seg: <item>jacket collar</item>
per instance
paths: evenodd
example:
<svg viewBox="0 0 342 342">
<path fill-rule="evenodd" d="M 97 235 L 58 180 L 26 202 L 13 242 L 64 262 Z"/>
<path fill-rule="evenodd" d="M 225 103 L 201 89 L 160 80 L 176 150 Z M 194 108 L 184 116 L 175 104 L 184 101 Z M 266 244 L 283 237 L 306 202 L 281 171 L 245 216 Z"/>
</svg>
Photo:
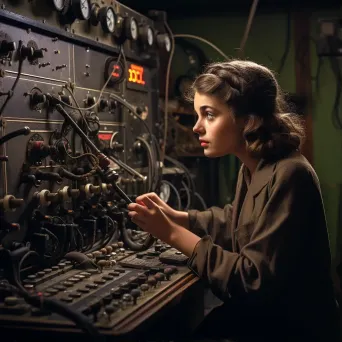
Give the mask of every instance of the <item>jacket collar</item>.
<svg viewBox="0 0 342 342">
<path fill-rule="evenodd" d="M 251 183 L 250 183 L 248 191 L 254 196 L 255 196 L 264 188 L 271 178 L 274 172 L 277 162 L 270 162 L 263 159 L 261 159 L 258 164 L 256 169 L 253 174 L 251 178 Z M 243 166 L 244 170 L 246 167 L 244 164 Z"/>
</svg>

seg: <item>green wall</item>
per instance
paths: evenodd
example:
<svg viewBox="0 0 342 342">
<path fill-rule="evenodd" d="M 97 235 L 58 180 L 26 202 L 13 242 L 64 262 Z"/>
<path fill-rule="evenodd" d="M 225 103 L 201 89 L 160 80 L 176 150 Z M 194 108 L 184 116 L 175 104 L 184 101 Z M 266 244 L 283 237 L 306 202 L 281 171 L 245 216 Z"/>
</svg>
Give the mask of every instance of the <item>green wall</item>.
<svg viewBox="0 0 342 342">
<path fill-rule="evenodd" d="M 339 237 L 342 226 L 338 227 L 339 201 L 340 184 L 342 184 L 342 131 L 335 128 L 332 123 L 331 114 L 333 106 L 336 86 L 335 78 L 329 67 L 329 61 L 325 59 L 320 73 L 319 84 L 319 93 L 316 92 L 316 81 L 312 80 L 313 89 L 314 107 L 313 112 L 314 132 L 314 166 L 320 179 L 325 205 L 333 259 L 336 263 L 340 259 L 339 251 L 342 239 Z M 278 67 L 285 48 L 287 29 L 287 14 L 282 12 L 277 14 L 261 14 L 256 16 L 246 45 L 245 56 L 252 60 L 265 65 L 277 72 Z M 227 55 L 233 57 L 237 55 L 237 48 L 243 35 L 247 20 L 247 16 L 237 15 L 223 15 L 219 17 L 210 17 L 171 21 L 170 26 L 174 34 L 179 34 L 183 33 L 197 35 L 210 41 L 216 45 Z M 278 76 L 278 80 L 282 88 L 287 92 L 295 92 L 295 63 L 293 39 L 291 39 L 291 47 L 284 68 Z M 180 49 L 176 48 L 172 70 L 171 89 L 173 81 L 179 75 L 185 73 L 189 65 L 185 56 Z M 312 13 L 312 37 L 317 39 L 318 29 L 317 18 L 323 18 L 332 17 L 337 15 L 336 11 L 329 13 Z M 210 47 L 203 43 L 191 40 L 201 47 L 208 57 L 214 61 L 219 61 L 223 58 Z M 219 178 L 223 182 L 229 182 L 226 175 L 229 168 L 229 157 L 221 159 L 222 167 Z M 311 61 L 312 74 L 314 77 L 318 60 L 314 43 L 312 43 Z M 228 191 L 222 193 L 220 199 L 222 204 L 232 198 Z M 293 31 L 291 25 L 291 34 L 293 38 Z"/>
</svg>

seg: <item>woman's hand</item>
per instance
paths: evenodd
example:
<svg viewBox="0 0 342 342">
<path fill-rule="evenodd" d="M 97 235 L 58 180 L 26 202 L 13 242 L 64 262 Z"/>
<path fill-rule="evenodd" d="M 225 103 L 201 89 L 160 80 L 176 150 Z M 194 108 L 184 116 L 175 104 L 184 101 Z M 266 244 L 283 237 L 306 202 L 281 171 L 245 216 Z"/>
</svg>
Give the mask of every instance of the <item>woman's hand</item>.
<svg viewBox="0 0 342 342">
<path fill-rule="evenodd" d="M 136 198 L 136 202 L 138 203 L 140 202 L 144 202 L 144 199 L 148 197 L 151 200 L 157 205 L 170 220 L 176 224 L 188 229 L 189 224 L 188 213 L 183 211 L 178 211 L 174 209 L 171 207 L 160 198 L 157 194 L 153 192 L 154 193 L 149 193 L 141 195 Z"/>
<path fill-rule="evenodd" d="M 163 206 L 161 206 L 149 197 L 149 194 L 144 195 L 137 198 L 137 203 L 132 203 L 127 206 L 129 210 L 128 214 L 133 222 L 139 226 L 140 228 L 156 237 L 165 242 L 169 243 L 172 239 L 172 234 L 175 230 L 175 226 L 172 221 L 163 210 Z M 164 208 L 174 210 L 163 202 L 165 204 Z M 155 196 L 162 202 L 162 201 L 156 194 Z"/>
<path fill-rule="evenodd" d="M 133 222 L 137 224 L 140 228 L 182 252 L 186 255 L 190 257 L 196 245 L 200 240 L 200 238 L 185 228 L 185 224 L 181 225 L 174 220 L 173 220 L 164 212 L 164 208 L 169 209 L 167 208 L 173 209 L 166 204 L 164 207 L 162 200 L 157 195 L 153 196 L 154 199 L 158 198 L 162 203 L 158 202 L 156 203 L 148 194 L 140 196 L 136 199 L 138 203 L 131 203 L 127 206 L 129 210 L 128 214 Z M 177 220 L 189 221 L 188 220 L 187 212 Z M 183 214 L 183 212 L 173 211 Z"/>
</svg>

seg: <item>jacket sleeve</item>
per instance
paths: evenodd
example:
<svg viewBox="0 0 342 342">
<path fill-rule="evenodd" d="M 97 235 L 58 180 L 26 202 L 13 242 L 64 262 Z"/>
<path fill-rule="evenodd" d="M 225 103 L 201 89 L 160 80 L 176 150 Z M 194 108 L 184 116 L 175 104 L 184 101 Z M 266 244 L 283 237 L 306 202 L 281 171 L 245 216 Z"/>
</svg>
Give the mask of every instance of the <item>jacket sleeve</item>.
<svg viewBox="0 0 342 342">
<path fill-rule="evenodd" d="M 320 196 L 318 185 L 314 181 L 313 176 L 307 168 L 290 166 L 274 175 L 270 184 L 268 199 L 260 216 L 253 224 L 252 231 L 249 242 L 243 246 L 239 253 L 235 253 L 225 250 L 209 234 L 201 239 L 196 246 L 193 253 L 188 262 L 189 268 L 209 285 L 214 294 L 224 301 L 230 298 L 240 298 L 247 295 L 259 297 L 261 293 L 272 293 L 269 289 L 274 289 L 274 282 L 278 283 L 287 278 L 290 267 L 296 262 L 294 252 L 300 232 L 305 225 L 308 218 L 310 201 L 314 197 Z"/>
<path fill-rule="evenodd" d="M 233 206 L 229 204 L 222 209 L 217 207 L 212 207 L 205 211 L 189 210 L 189 230 L 200 237 L 210 236 L 215 243 L 225 248 L 225 249 L 232 250 L 231 228 L 231 223 Z"/>
</svg>

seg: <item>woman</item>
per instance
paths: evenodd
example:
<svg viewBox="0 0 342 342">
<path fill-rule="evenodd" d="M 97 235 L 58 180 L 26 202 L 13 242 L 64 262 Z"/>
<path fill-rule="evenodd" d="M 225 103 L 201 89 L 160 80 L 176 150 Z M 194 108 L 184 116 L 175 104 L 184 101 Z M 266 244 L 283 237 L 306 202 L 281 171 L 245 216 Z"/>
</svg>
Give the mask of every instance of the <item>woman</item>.
<svg viewBox="0 0 342 342">
<path fill-rule="evenodd" d="M 299 118 L 285 112 L 281 92 L 274 75 L 265 67 L 249 61 L 234 60 L 229 62 L 210 64 L 194 83 L 194 107 L 199 117 L 193 129 L 198 135 L 206 156 L 212 158 L 232 154 L 239 158 L 242 164 L 239 174 L 234 202 L 223 209 L 214 207 L 204 212 L 193 210 L 186 212 L 174 211 L 155 194 L 147 194 L 137 197 L 137 203 L 128 205 L 130 218 L 144 230 L 181 251 L 189 257 L 188 267 L 208 284 L 213 293 L 223 301 L 223 305 L 213 311 L 205 320 L 198 334 L 228 338 L 234 341 L 338 341 L 337 310 L 330 273 L 330 250 L 324 210 L 318 178 L 308 161 L 300 154 L 299 149 L 304 137 L 304 131 Z"/>
</svg>

